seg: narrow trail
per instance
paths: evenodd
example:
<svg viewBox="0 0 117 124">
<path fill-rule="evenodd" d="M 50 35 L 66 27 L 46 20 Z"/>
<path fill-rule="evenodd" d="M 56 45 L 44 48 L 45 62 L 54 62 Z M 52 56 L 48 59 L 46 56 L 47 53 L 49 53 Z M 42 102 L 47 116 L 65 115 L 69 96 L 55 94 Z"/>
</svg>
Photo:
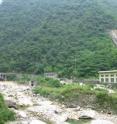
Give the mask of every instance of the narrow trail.
<svg viewBox="0 0 117 124">
<path fill-rule="evenodd" d="M 101 114 L 98 113 L 93 111 L 89 111 L 87 112 L 82 109 L 80 107 L 74 108 L 66 108 L 65 106 L 58 103 L 54 102 L 51 101 L 46 98 L 33 94 L 32 89 L 31 90 L 30 86 L 22 85 L 18 85 L 17 83 L 11 82 L 0 82 L 0 93 L 2 93 L 3 94 L 6 101 L 11 101 L 13 105 L 15 102 L 18 107 L 17 109 L 13 108 L 11 108 L 16 114 L 16 121 L 7 123 L 8 124 L 69 124 L 65 121 L 69 118 L 72 119 L 78 119 L 81 113 L 82 114 L 84 112 L 85 114 L 88 113 L 89 116 L 93 116 L 92 118 L 96 119 L 94 120 L 103 119 L 111 121 L 113 122 L 108 124 L 116 124 L 117 120 L 117 116 L 113 116 L 109 115 Z M 93 123 L 93 122 L 90 124 L 101 124 L 99 123 Z M 100 123 L 103 124 L 105 123 Z"/>
<path fill-rule="evenodd" d="M 112 30 L 110 33 L 111 36 L 114 44 L 117 46 L 117 30 Z"/>
</svg>

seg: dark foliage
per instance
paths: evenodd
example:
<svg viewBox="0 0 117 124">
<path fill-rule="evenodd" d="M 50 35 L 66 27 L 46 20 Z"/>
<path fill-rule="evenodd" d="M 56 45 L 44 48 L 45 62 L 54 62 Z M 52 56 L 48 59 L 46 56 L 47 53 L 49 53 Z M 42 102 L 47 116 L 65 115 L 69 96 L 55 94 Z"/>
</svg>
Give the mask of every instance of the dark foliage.
<svg viewBox="0 0 117 124">
<path fill-rule="evenodd" d="M 0 124 L 4 124 L 6 123 L 4 122 L 11 121 L 15 120 L 15 116 L 14 112 L 10 111 L 6 105 L 4 101 L 3 97 L 0 93 Z"/>
<path fill-rule="evenodd" d="M 58 72 L 60 76 L 65 76 L 69 77 L 78 76 L 84 77 L 85 76 L 95 76 L 99 70 L 117 69 L 117 48 L 115 48 L 112 42 L 111 38 L 109 38 L 108 31 L 116 28 L 117 26 L 116 22 L 117 16 L 113 11 L 116 12 L 117 2 L 113 0 L 113 1 L 110 5 L 109 0 L 98 0 L 100 1 L 94 0 L 24 0 L 5 0 L 1 6 L 0 4 L 0 71 L 7 72 L 22 72 L 39 74 L 45 71 L 54 71 Z M 110 9 L 107 8 L 110 7 Z"/>
</svg>

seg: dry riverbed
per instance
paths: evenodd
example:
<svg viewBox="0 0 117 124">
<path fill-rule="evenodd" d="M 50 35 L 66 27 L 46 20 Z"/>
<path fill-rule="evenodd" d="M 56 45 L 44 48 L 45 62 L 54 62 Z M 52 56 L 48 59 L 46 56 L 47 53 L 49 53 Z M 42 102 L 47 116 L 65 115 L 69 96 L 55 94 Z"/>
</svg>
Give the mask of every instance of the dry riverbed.
<svg viewBox="0 0 117 124">
<path fill-rule="evenodd" d="M 89 117 L 93 119 L 94 120 L 89 123 L 94 124 L 117 124 L 117 116 L 115 115 L 101 114 L 97 112 L 90 109 L 84 109 L 79 107 L 79 106 L 76 108 L 66 108 L 65 106 L 55 102 L 53 102 L 47 99 L 37 95 L 33 94 L 32 89 L 31 90 L 30 86 L 24 85 L 18 85 L 17 83 L 13 82 L 0 82 L 0 92 L 3 94 L 6 101 L 10 108 L 11 109 L 16 113 L 16 121 L 14 122 L 10 122 L 7 124 L 52 124 L 67 124 L 67 119 L 73 119 L 78 120 L 80 116 L 81 117 Z"/>
</svg>

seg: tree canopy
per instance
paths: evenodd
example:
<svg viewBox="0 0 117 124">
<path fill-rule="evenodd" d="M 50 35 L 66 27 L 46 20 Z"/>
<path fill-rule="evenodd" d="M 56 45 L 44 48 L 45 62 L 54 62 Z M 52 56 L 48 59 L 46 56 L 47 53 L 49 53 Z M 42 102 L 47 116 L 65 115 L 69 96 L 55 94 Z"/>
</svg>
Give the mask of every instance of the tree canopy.
<svg viewBox="0 0 117 124">
<path fill-rule="evenodd" d="M 15 72 L 34 73 L 39 74 L 45 71 L 53 71 L 58 72 L 60 76 L 74 77 L 72 76 L 82 77 L 95 76 L 99 70 L 117 69 L 117 48 L 113 45 L 111 37 L 109 35 L 109 31 L 117 28 L 117 4 L 116 0 L 99 0 L 100 1 L 94 0 L 4 0 L 3 4 L 0 7 L 0 71 L 7 72 Z"/>
</svg>

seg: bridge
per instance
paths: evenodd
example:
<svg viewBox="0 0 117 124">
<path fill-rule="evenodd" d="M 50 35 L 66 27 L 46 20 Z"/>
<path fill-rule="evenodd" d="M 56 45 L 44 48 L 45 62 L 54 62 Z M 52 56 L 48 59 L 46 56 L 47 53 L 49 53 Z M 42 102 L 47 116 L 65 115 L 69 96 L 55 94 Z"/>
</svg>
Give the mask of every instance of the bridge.
<svg viewBox="0 0 117 124">
<path fill-rule="evenodd" d="M 4 81 L 17 77 L 21 75 L 22 74 L 16 73 L 6 73 L 0 72 L 0 81 Z"/>
<path fill-rule="evenodd" d="M 0 81 L 4 81 L 8 78 L 7 77 L 5 73 L 0 73 Z"/>
</svg>

